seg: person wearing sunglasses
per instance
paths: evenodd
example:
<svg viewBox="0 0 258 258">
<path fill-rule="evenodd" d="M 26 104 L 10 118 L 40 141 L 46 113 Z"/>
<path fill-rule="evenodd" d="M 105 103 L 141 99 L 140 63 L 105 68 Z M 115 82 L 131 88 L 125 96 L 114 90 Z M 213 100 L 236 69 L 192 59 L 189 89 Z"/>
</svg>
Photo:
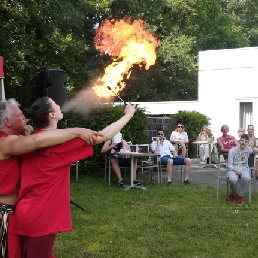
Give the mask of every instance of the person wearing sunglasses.
<svg viewBox="0 0 258 258">
<path fill-rule="evenodd" d="M 186 143 L 190 142 L 189 141 L 187 133 L 184 130 L 184 125 L 182 123 L 178 123 L 176 128 L 175 131 L 173 131 L 170 137 L 170 141 L 174 144 L 176 144 L 177 150 L 181 150 L 182 154 L 182 157 L 186 157 Z"/>
<path fill-rule="evenodd" d="M 163 129 L 158 129 L 157 131 L 157 135 L 156 140 L 151 143 L 151 149 L 156 155 L 160 155 L 161 159 L 161 161 L 160 159 L 162 165 L 167 165 L 167 182 L 166 184 L 169 188 L 172 184 L 172 165 L 185 165 L 184 174 L 184 184 L 190 184 L 190 182 L 188 179 L 191 167 L 191 161 L 189 158 L 179 157 L 175 149 L 171 143 L 170 141 L 164 139 L 164 133 Z"/>
<path fill-rule="evenodd" d="M 245 192 L 249 184 L 250 179 L 249 170 L 248 159 L 250 154 L 254 152 L 258 152 L 258 148 L 252 148 L 249 146 L 249 136 L 246 134 L 242 134 L 240 141 L 240 146 L 233 147 L 229 150 L 227 167 L 228 167 L 227 177 L 229 178 L 230 187 L 232 193 L 226 197 L 226 201 L 230 201 L 237 200 L 238 204 L 242 204 L 243 200 L 242 200 Z"/>
</svg>

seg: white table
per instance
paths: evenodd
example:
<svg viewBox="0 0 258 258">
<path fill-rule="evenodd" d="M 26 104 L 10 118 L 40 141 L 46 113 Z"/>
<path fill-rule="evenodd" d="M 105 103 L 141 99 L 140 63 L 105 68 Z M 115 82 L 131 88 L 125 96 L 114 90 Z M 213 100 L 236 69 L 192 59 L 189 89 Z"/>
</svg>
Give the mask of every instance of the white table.
<svg viewBox="0 0 258 258">
<path fill-rule="evenodd" d="M 134 189 L 147 190 L 145 187 L 141 186 L 134 186 L 133 182 L 134 176 L 134 159 L 138 157 L 156 157 L 157 159 L 157 163 L 158 175 L 159 177 L 159 171 L 158 158 L 159 156 L 155 154 L 150 152 L 148 153 L 141 153 L 133 152 L 129 152 L 127 153 L 120 153 L 117 155 L 123 156 L 127 156 L 131 158 L 130 176 L 131 180 L 130 185 L 124 186 L 124 190 L 128 190 L 134 188 Z"/>
<path fill-rule="evenodd" d="M 211 161 L 211 146 L 217 143 L 215 141 L 211 142 L 203 141 L 196 141 L 192 143 L 197 144 L 208 144 L 209 150 L 209 164 L 205 164 L 201 166 L 202 168 L 206 167 L 210 167 L 217 168 L 219 167 L 215 164 L 212 164 Z"/>
</svg>

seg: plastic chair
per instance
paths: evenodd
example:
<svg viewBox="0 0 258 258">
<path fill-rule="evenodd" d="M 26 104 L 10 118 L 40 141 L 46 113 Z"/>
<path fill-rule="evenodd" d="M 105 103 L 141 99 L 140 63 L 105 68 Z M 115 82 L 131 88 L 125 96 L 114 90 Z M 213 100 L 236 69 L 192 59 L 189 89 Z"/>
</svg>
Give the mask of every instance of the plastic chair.
<svg viewBox="0 0 258 258">
<path fill-rule="evenodd" d="M 226 180 L 226 185 L 227 189 L 226 191 L 228 194 L 228 185 L 227 180 L 228 182 L 227 173 L 227 169 L 223 175 L 221 173 L 221 166 L 222 164 L 226 165 L 226 163 L 221 163 L 221 155 L 228 156 L 228 153 L 223 153 L 218 150 L 218 160 L 217 177 L 217 200 L 219 200 L 220 185 L 223 179 Z"/>
<path fill-rule="evenodd" d="M 78 176 L 79 168 L 78 170 L 79 161 L 77 161 L 70 166 L 76 166 L 76 181 L 78 181 Z"/>
</svg>

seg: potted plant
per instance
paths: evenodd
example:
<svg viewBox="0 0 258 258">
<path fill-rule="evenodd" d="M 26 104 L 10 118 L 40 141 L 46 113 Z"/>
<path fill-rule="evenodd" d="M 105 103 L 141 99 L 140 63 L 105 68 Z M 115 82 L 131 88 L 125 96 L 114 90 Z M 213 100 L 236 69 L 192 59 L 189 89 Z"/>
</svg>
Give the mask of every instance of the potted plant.
<svg viewBox="0 0 258 258">
<path fill-rule="evenodd" d="M 207 142 L 211 143 L 212 141 L 213 143 L 214 139 L 211 129 L 207 129 L 206 136 L 207 134 Z"/>
</svg>

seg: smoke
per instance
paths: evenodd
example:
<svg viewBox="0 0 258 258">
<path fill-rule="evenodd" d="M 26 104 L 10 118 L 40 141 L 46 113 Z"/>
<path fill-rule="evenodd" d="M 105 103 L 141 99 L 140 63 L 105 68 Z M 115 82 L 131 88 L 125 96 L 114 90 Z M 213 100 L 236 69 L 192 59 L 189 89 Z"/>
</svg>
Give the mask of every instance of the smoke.
<svg viewBox="0 0 258 258">
<path fill-rule="evenodd" d="M 62 107 L 62 112 L 74 111 L 77 112 L 84 114 L 88 114 L 92 112 L 92 111 L 96 109 L 105 108 L 107 103 L 109 103 L 110 100 L 106 98 L 102 98 L 98 97 L 91 87 L 87 87 L 87 88 L 81 90 Z"/>
</svg>

